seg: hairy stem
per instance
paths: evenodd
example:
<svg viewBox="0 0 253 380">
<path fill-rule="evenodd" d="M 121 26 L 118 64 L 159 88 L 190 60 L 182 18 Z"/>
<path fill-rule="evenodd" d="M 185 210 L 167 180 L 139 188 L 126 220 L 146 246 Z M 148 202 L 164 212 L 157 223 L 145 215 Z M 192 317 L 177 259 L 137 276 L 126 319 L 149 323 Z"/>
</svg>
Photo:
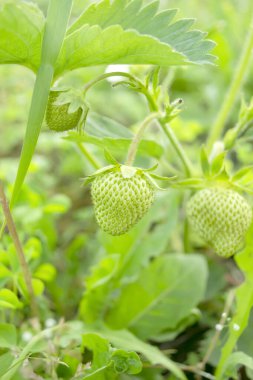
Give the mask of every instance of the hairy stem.
<svg viewBox="0 0 253 380">
<path fill-rule="evenodd" d="M 2 184 L 0 182 L 0 198 L 2 205 L 2 207 L 6 222 L 9 232 L 13 240 L 22 271 L 30 299 L 31 304 L 31 308 L 33 316 L 38 317 L 39 315 L 37 306 L 34 292 L 32 283 L 32 279 L 27 262 L 26 261 L 24 253 L 16 228 L 10 209 L 8 204 Z"/>
<path fill-rule="evenodd" d="M 159 117 L 159 113 L 152 113 L 146 118 L 140 126 L 135 136 L 132 141 L 130 146 L 129 149 L 126 162 L 126 165 L 130 166 L 133 164 L 137 151 L 139 145 L 141 141 L 143 135 L 147 127 L 150 123 L 150 122 Z"/>
<path fill-rule="evenodd" d="M 247 71 L 250 61 L 252 53 L 253 45 L 253 24 L 249 29 L 249 31 L 239 60 L 238 65 L 231 83 L 215 122 L 209 136 L 208 141 L 208 147 L 210 151 L 214 142 L 219 139 L 227 119 L 231 111 Z"/>
<path fill-rule="evenodd" d="M 185 173 L 187 177 L 191 177 L 192 171 L 192 166 L 190 161 L 185 151 L 173 131 L 169 126 L 163 119 L 159 119 L 160 126 L 161 126 L 165 134 L 168 138 L 171 144 L 175 150 L 184 168 Z"/>
<path fill-rule="evenodd" d="M 77 145 L 79 149 L 82 153 L 88 160 L 95 169 L 99 169 L 101 166 L 98 162 L 93 156 L 85 147 L 82 143 L 77 143 Z"/>
<path fill-rule="evenodd" d="M 100 82 L 110 77 L 125 77 L 129 79 L 134 82 L 140 82 L 135 77 L 128 73 L 124 72 L 114 72 L 110 73 L 106 73 L 101 75 L 87 83 L 84 87 L 84 95 L 95 85 Z"/>
<path fill-rule="evenodd" d="M 199 369 L 204 369 L 212 353 L 216 347 L 219 338 L 222 330 L 226 322 L 227 318 L 228 315 L 233 303 L 234 299 L 234 292 L 235 291 L 231 290 L 228 295 L 225 306 L 218 325 L 219 325 L 219 329 L 217 329 L 210 343 L 206 353 L 202 361 L 199 365 Z"/>
<path fill-rule="evenodd" d="M 99 82 L 107 78 L 112 77 L 118 76 L 125 77 L 129 78 L 132 83 L 135 83 L 139 90 L 146 98 L 151 112 L 159 112 L 159 107 L 157 103 L 147 87 L 144 84 L 131 74 L 123 72 L 115 72 L 111 73 L 107 73 L 103 74 L 86 84 L 84 88 L 84 94 L 86 94 L 89 89 Z M 162 117 L 158 119 L 160 125 L 164 131 L 166 135 L 170 141 L 178 156 L 183 165 L 186 174 L 190 178 L 192 170 L 191 168 L 192 166 L 182 146 L 173 131 L 163 119 Z"/>
</svg>

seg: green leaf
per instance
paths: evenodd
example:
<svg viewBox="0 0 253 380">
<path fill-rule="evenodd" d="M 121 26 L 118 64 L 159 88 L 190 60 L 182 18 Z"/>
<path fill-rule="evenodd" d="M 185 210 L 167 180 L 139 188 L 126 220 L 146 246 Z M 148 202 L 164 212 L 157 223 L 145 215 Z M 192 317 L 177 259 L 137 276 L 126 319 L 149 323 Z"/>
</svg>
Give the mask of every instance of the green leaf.
<svg viewBox="0 0 253 380">
<path fill-rule="evenodd" d="M 63 194 L 56 194 L 46 202 L 45 206 L 43 207 L 43 211 L 46 213 L 51 214 L 60 213 L 64 213 L 68 211 L 71 206 L 71 203 L 70 198 Z"/>
<path fill-rule="evenodd" d="M 52 282 L 54 279 L 56 275 L 56 270 L 53 265 L 46 263 L 44 263 L 39 266 L 34 273 L 33 276 L 45 282 Z"/>
<path fill-rule="evenodd" d="M 207 278 L 207 268 L 205 260 L 201 256 L 197 255 L 170 254 L 156 259 L 142 272 L 138 280 L 124 288 L 119 298 L 107 313 L 106 317 L 106 321 L 111 327 L 119 329 L 127 327 L 141 338 L 146 339 L 168 328 L 172 329 L 176 327 L 178 323 L 190 313 L 192 308 L 196 306 L 204 296 Z"/>
<path fill-rule="evenodd" d="M 14 358 L 13 354 L 9 351 L 4 354 L 0 356 L 0 376 L 2 377 L 6 372 L 11 365 L 14 359 Z"/>
<path fill-rule="evenodd" d="M 225 344 L 223 345 L 221 356 L 216 372 L 217 379 L 222 379 L 221 375 L 225 364 L 230 356 L 239 338 L 248 325 L 249 318 L 251 309 L 253 305 L 253 273 L 251 269 L 253 265 L 252 247 L 253 241 L 253 223 L 248 232 L 247 237 L 246 246 L 244 250 L 235 256 L 237 264 L 244 275 L 245 281 L 238 287 L 237 287 L 235 292 L 236 296 L 236 309 L 233 317 L 229 325 L 229 334 Z M 235 325 L 238 328 L 234 328 Z"/>
<path fill-rule="evenodd" d="M 4 5 L 0 10 L 0 33 L 1 37 L 0 42 L 0 64 L 4 64 L 8 63 L 15 64 L 21 64 L 35 71 L 37 70 L 40 61 L 42 34 L 45 20 L 43 14 L 38 7 L 34 4 L 18 0 L 14 1 L 11 1 Z"/>
<path fill-rule="evenodd" d="M 252 370 L 253 370 L 253 358 L 249 356 L 243 352 L 235 352 L 230 355 L 225 364 L 223 368 L 222 373 L 220 378 L 223 379 L 233 379 L 237 380 L 238 378 L 238 373 L 237 371 L 239 366 L 244 366 Z"/>
<path fill-rule="evenodd" d="M 100 368 L 101 367 L 107 366 L 109 364 L 111 355 L 109 351 L 110 351 L 110 346 L 108 340 L 97 334 L 93 333 L 85 333 L 82 337 L 82 348 L 84 351 L 84 355 L 85 353 L 85 349 L 89 349 L 88 350 L 93 352 L 92 362 L 92 366 L 91 370 L 93 371 Z"/>
<path fill-rule="evenodd" d="M 135 30 L 141 35 L 149 35 L 154 37 L 157 42 L 157 64 L 162 66 L 161 58 L 159 54 L 161 43 L 171 47 L 176 52 L 181 54 L 181 64 L 184 59 L 189 62 L 204 63 L 212 61 L 212 57 L 207 52 L 214 47 L 214 43 L 210 41 L 204 40 L 205 34 L 195 30 L 190 29 L 195 20 L 189 19 L 182 19 L 172 23 L 177 11 L 173 9 L 168 10 L 158 13 L 159 1 L 155 1 L 144 7 L 142 1 L 138 0 L 131 1 L 119 0 L 115 0 L 112 2 L 105 0 L 97 4 L 93 4 L 89 7 L 84 12 L 74 24 L 69 28 L 68 33 L 69 36 L 82 28 L 82 26 L 87 24 L 91 26 L 100 25 L 103 30 L 110 29 L 111 26 L 118 24 L 125 30 Z M 171 57 L 167 57 L 169 61 L 174 55 L 170 51 Z M 148 63 L 146 59 L 144 62 L 137 63 Z M 149 50 L 147 44 L 147 51 Z M 132 63 L 128 61 L 125 63 Z"/>
<path fill-rule="evenodd" d="M 113 25 L 103 30 L 99 25 L 90 26 L 85 24 L 81 28 L 68 35 L 65 39 L 59 58 L 56 64 L 55 73 L 56 77 L 66 72 L 72 70 L 82 67 L 86 67 L 98 65 L 112 64 L 155 64 L 163 66 L 174 65 L 183 65 L 187 63 L 187 58 L 183 55 L 177 52 L 167 44 L 159 42 L 156 38 L 148 35 L 140 35 L 136 30 L 130 30 L 124 31 L 120 25 Z"/>
<path fill-rule="evenodd" d="M 97 319 L 102 319 L 105 306 L 106 299 L 106 295 L 112 291 L 112 285 L 111 281 L 113 277 L 117 272 L 120 257 L 117 255 L 111 255 L 102 259 L 96 266 L 92 268 L 92 272 L 90 276 L 86 279 L 86 291 L 84 295 L 80 304 L 80 314 L 84 317 L 86 322 L 93 322 Z"/>
<path fill-rule="evenodd" d="M 109 150 L 113 154 L 118 154 L 125 155 L 130 145 L 134 135 L 130 130 L 121 124 L 114 121 L 114 120 L 104 117 L 99 117 L 93 114 L 88 118 L 85 130 L 81 135 L 76 132 L 69 132 L 68 136 L 65 136 L 64 139 L 78 143 L 89 143 L 98 147 Z M 139 145 L 138 154 L 145 156 L 149 156 L 157 158 L 161 157 L 164 151 L 163 146 L 152 140 L 143 139 Z"/>
<path fill-rule="evenodd" d="M 85 333 L 82 337 L 82 349 L 84 349 L 84 359 L 86 354 L 89 356 L 90 351 L 93 353 L 92 358 L 92 362 L 91 369 L 88 370 L 89 375 L 84 378 L 91 378 L 98 379 L 98 375 L 106 374 L 107 376 L 105 378 L 111 379 L 113 375 L 112 373 L 113 369 L 115 373 L 123 373 L 136 374 L 140 372 L 142 368 L 141 362 L 138 356 L 135 352 L 129 352 L 125 350 L 121 349 L 113 349 L 110 344 L 108 340 L 101 336 L 96 333 Z M 88 348 L 88 353 L 85 352 Z"/>
<path fill-rule="evenodd" d="M 33 278 L 32 280 L 32 284 L 35 296 L 40 296 L 43 292 L 45 287 L 43 283 L 40 279 L 37 278 Z M 18 286 L 19 290 L 24 297 L 25 297 L 28 301 L 30 297 L 28 292 L 26 284 L 23 277 L 20 276 L 18 280 Z"/>
<path fill-rule="evenodd" d="M 170 359 L 163 354 L 158 348 L 146 343 L 139 339 L 134 335 L 130 332 L 126 330 L 117 330 L 111 329 L 105 326 L 102 326 L 98 329 L 102 336 L 106 338 L 116 347 L 131 351 L 136 351 L 141 354 L 153 365 L 162 365 L 166 369 L 172 372 L 177 378 L 182 380 L 186 380 L 186 377 L 177 365 Z M 88 329 L 91 328 L 87 326 Z M 95 329 L 98 327 L 96 325 Z"/>
<path fill-rule="evenodd" d="M 15 326 L 11 324 L 4 323 L 0 323 L 0 348 L 12 348 L 16 346 L 17 344 L 17 334 Z"/>
<path fill-rule="evenodd" d="M 3 308 L 15 309 L 22 308 L 23 304 L 19 300 L 15 294 L 11 290 L 7 289 L 1 289 L 0 292 L 0 309 Z"/>
<path fill-rule="evenodd" d="M 134 352 L 128 352 L 124 350 L 120 349 L 116 349 L 113 353 L 111 357 L 113 364 L 115 372 L 119 373 L 123 373 L 126 372 L 129 374 L 137 374 L 141 372 L 142 368 L 142 364 L 138 355 Z"/>
<path fill-rule="evenodd" d="M 40 65 L 38 71 L 33 91 L 32 99 L 27 124 L 26 131 L 21 154 L 17 173 L 10 202 L 11 209 L 16 202 L 33 156 L 35 149 L 42 125 L 47 104 L 48 97 L 54 73 L 54 66 L 60 50 L 64 38 L 67 25 L 71 10 L 72 0 L 52 0 L 49 4 L 47 17 L 47 21 L 45 24 L 42 45 Z M 62 12 L 58 12 L 60 8 Z M 31 22 L 27 19 L 27 23 Z"/>
<path fill-rule="evenodd" d="M 12 274 L 10 270 L 4 265 L 0 263 L 0 279 L 2 279 L 7 278 L 12 276 Z"/>
<path fill-rule="evenodd" d="M 106 256 L 102 258 L 98 264 L 93 268 L 91 275 L 86 278 L 87 287 L 81 302 L 80 309 L 80 314 L 84 321 L 91 323 L 104 318 L 104 315 L 112 301 L 115 302 L 115 295 L 119 295 L 119 289 L 126 284 L 133 281 L 138 275 L 148 264 L 150 259 L 159 256 L 167 247 L 178 220 L 178 194 L 172 193 L 168 195 L 159 196 L 149 212 L 138 225 L 127 234 L 117 237 L 113 237 L 107 234 L 102 233 L 100 237 L 100 241 L 106 252 Z M 151 232 L 149 229 L 150 225 L 154 226 Z"/>
</svg>

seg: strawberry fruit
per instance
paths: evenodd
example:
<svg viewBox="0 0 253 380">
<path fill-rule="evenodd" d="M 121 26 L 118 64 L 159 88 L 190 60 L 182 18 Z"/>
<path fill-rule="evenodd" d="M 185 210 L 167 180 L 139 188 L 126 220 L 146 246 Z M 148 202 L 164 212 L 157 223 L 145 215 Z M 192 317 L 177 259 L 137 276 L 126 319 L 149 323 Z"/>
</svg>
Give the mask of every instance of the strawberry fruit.
<svg viewBox="0 0 253 380">
<path fill-rule="evenodd" d="M 155 187 L 148 177 L 145 172 L 140 169 L 124 166 L 116 165 L 107 170 L 100 172 L 92 178 L 91 194 L 94 206 L 96 219 L 101 228 L 106 232 L 112 235 L 120 235 L 124 234 L 132 228 L 147 212 L 151 206 L 154 200 Z"/>
<path fill-rule="evenodd" d="M 70 102 L 63 104 L 57 104 L 60 95 L 65 92 L 61 91 L 50 91 L 47 109 L 46 114 L 46 122 L 48 127 L 52 130 L 58 132 L 68 131 L 77 127 L 82 115 L 82 108 L 80 107 L 70 113 Z"/>
<path fill-rule="evenodd" d="M 252 220 L 252 209 L 246 200 L 238 193 L 232 189 L 220 188 L 208 188 L 199 191 L 189 200 L 187 207 L 187 211 L 188 217 L 193 227 L 206 242 L 211 245 L 220 256 L 229 257 L 242 248 L 247 230 L 248 230 Z"/>
</svg>

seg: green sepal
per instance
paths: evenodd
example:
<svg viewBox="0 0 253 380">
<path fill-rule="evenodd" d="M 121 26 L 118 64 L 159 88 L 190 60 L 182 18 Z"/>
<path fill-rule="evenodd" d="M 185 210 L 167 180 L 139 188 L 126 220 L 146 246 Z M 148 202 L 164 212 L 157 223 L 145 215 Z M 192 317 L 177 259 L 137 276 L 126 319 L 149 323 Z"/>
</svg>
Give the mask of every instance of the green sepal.
<svg viewBox="0 0 253 380">
<path fill-rule="evenodd" d="M 166 191 L 167 189 L 168 188 L 163 188 L 158 185 L 154 179 L 153 176 L 147 173 L 144 173 L 145 176 L 153 186 L 157 189 L 162 191 Z"/>
<path fill-rule="evenodd" d="M 225 151 L 223 151 L 216 156 L 211 163 L 211 174 L 212 176 L 216 176 L 222 173 L 224 169 L 224 160 L 227 152 Z"/>
<path fill-rule="evenodd" d="M 110 150 L 104 149 L 104 156 L 107 162 L 113 165 L 120 165 L 119 163 L 109 151 Z"/>
<path fill-rule="evenodd" d="M 68 111 L 69 114 L 76 112 L 76 111 L 81 108 L 84 112 L 88 107 L 84 99 L 83 94 L 80 90 L 74 89 L 69 89 L 63 88 L 61 89 L 56 87 L 56 88 L 51 89 L 52 92 L 59 92 L 58 98 L 54 101 L 54 105 L 59 106 L 66 105 L 64 104 L 69 104 Z"/>
<path fill-rule="evenodd" d="M 253 171 L 253 165 L 251 166 L 245 167 L 239 170 L 232 176 L 231 180 L 234 182 L 235 182 L 239 181 L 245 177 L 251 172 Z"/>
<path fill-rule="evenodd" d="M 144 172 L 151 172 L 155 170 L 155 168 L 156 170 L 159 164 L 157 162 L 155 165 L 151 167 L 146 169 L 141 168 L 137 168 L 143 171 Z"/>
<path fill-rule="evenodd" d="M 153 173 L 149 175 L 151 176 L 155 179 L 165 181 L 173 181 L 178 178 L 177 177 L 177 176 L 168 177 L 162 176 L 161 176 Z"/>
<path fill-rule="evenodd" d="M 115 167 L 115 165 L 109 165 L 100 169 L 99 169 L 91 175 L 86 177 L 82 179 L 83 183 L 83 185 L 86 185 L 92 182 L 98 176 L 110 171 L 114 171 L 113 170 Z"/>
<path fill-rule="evenodd" d="M 205 177 L 209 177 L 210 173 L 210 164 L 208 158 L 207 152 L 205 146 L 202 146 L 200 153 L 200 159 L 202 171 Z"/>
<path fill-rule="evenodd" d="M 180 188 L 196 189 L 200 189 L 204 187 L 205 187 L 205 180 L 201 178 L 191 178 L 187 179 L 176 181 L 173 183 L 173 187 Z"/>
</svg>

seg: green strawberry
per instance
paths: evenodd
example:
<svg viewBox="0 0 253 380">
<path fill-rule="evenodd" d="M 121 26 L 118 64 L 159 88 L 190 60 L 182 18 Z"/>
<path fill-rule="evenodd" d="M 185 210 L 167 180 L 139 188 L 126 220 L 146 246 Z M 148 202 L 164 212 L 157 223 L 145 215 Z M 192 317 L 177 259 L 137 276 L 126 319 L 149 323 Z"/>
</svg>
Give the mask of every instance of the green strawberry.
<svg viewBox="0 0 253 380">
<path fill-rule="evenodd" d="M 59 100 L 61 95 L 65 96 L 65 91 L 50 91 L 47 109 L 46 114 L 46 121 L 47 125 L 51 130 L 59 132 L 70 130 L 76 128 L 81 118 L 82 114 L 82 108 L 80 107 L 75 110 L 74 111 L 70 109 L 70 101 L 62 104 L 60 104 Z"/>
<path fill-rule="evenodd" d="M 109 170 L 103 169 L 93 177 L 92 181 L 91 193 L 95 211 L 95 215 L 98 223 L 102 229 L 112 235 L 120 235 L 125 233 L 135 225 L 147 212 L 153 203 L 155 190 L 155 185 L 149 179 L 148 175 L 140 169 L 124 166 L 110 166 Z"/>
<path fill-rule="evenodd" d="M 199 191 L 189 200 L 187 207 L 187 212 L 189 220 L 195 229 L 204 240 L 211 245 L 220 256 L 229 257 L 242 248 L 246 233 L 252 221 L 252 211 L 250 206 L 245 199 L 234 190 L 222 188 L 209 188 Z"/>
</svg>

